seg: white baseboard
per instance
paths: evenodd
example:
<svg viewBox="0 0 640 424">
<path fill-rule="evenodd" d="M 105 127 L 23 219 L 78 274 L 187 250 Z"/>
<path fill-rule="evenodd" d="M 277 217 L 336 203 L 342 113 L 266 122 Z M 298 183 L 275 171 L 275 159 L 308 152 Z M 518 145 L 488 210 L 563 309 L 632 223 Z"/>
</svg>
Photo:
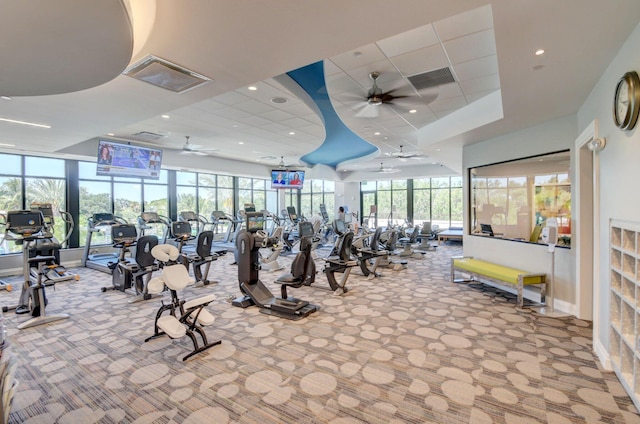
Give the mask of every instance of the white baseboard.
<svg viewBox="0 0 640 424">
<path fill-rule="evenodd" d="M 602 344 L 599 339 L 595 338 L 593 342 L 593 349 L 598 359 L 602 365 L 604 369 L 609 370 L 607 371 L 612 371 L 613 369 L 609 352 L 605 348 Z"/>
</svg>

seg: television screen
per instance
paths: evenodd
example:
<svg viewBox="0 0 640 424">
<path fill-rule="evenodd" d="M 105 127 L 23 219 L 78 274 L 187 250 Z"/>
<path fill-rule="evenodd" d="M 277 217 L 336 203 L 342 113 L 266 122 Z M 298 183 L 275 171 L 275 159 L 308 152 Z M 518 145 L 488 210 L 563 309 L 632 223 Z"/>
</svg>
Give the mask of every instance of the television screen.
<svg viewBox="0 0 640 424">
<path fill-rule="evenodd" d="M 162 150 L 155 148 L 149 148 L 117 143 L 106 140 L 99 140 L 98 145 L 97 170 L 97 175 L 102 176 L 138 177 L 153 179 L 159 179 L 162 157 Z"/>
<path fill-rule="evenodd" d="M 271 180 L 272 182 L 271 189 L 288 189 L 286 188 L 302 189 L 304 182 L 305 171 L 277 170 L 272 170 Z"/>
</svg>

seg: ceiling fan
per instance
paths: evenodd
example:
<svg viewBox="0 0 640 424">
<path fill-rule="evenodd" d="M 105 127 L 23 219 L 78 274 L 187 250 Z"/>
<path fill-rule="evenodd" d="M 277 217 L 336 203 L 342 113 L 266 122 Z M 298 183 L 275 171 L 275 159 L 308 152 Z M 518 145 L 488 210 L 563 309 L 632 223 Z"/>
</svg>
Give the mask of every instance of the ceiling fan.
<svg viewBox="0 0 640 424">
<path fill-rule="evenodd" d="M 219 150 L 220 149 L 214 148 L 205 148 L 201 145 L 191 144 L 189 140 L 191 136 L 185 136 L 186 141 L 182 147 L 180 154 L 185 155 L 192 155 L 205 156 L 212 152 Z"/>
<path fill-rule="evenodd" d="M 381 173 L 388 174 L 400 172 L 400 169 L 398 169 L 391 167 L 384 167 L 383 162 L 382 163 L 381 161 L 379 170 L 376 172 Z"/>
<path fill-rule="evenodd" d="M 366 104 L 364 104 L 362 109 L 356 115 L 356 117 L 374 118 L 378 116 L 379 112 L 377 107 L 381 105 L 395 105 L 394 100 L 405 98 L 410 96 L 401 95 L 395 96 L 393 94 L 396 90 L 392 90 L 385 92 L 377 85 L 377 80 L 380 76 L 380 72 L 374 71 L 369 74 L 369 78 L 373 81 L 372 87 L 367 91 Z"/>
<path fill-rule="evenodd" d="M 281 156 L 281 159 L 279 165 L 278 163 L 278 168 L 284 170 L 291 168 L 299 167 L 299 165 L 295 164 L 285 164 L 284 157 L 285 156 Z"/>
<path fill-rule="evenodd" d="M 386 155 L 395 158 L 404 159 L 413 158 L 417 158 L 423 155 L 423 153 L 419 151 L 404 151 L 403 149 L 403 145 L 399 145 L 399 151 L 393 152 L 388 152 L 384 154 Z"/>
</svg>

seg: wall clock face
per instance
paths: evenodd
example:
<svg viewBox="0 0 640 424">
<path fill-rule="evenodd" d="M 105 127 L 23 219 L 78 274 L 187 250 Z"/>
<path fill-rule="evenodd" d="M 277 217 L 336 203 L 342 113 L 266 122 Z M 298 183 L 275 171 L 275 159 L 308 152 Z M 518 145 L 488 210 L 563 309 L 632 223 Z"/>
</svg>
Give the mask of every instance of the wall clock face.
<svg viewBox="0 0 640 424">
<path fill-rule="evenodd" d="M 640 108 L 640 79 L 635 71 L 625 73 L 617 83 L 614 96 L 613 113 L 614 123 L 620 128 L 624 130 L 630 130 L 634 128 L 638 119 L 638 112 Z"/>
</svg>

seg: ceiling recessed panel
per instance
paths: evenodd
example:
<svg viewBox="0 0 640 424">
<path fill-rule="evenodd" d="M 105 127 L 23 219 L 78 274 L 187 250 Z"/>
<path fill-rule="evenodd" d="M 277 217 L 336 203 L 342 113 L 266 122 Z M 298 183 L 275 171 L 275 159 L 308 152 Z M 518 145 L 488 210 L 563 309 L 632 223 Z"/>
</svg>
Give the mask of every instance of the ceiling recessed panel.
<svg viewBox="0 0 640 424">
<path fill-rule="evenodd" d="M 391 58 L 391 60 L 401 73 L 409 76 L 440 68 L 449 66 L 449 61 L 441 45 L 437 44 L 432 46 L 416 50 L 397 56 Z"/>
<path fill-rule="evenodd" d="M 133 49 L 133 32 L 127 11 L 122 1 L 89 1 L 58 0 L 37 2 L 23 1 L 4 1 L 1 8 L 0 21 L 0 57 L 2 62 L 0 80 L 0 94 L 7 96 L 36 96 L 69 93 L 99 86 L 117 77 L 129 64 Z"/>
<path fill-rule="evenodd" d="M 441 41 L 447 41 L 473 33 L 493 28 L 493 19 L 491 6 L 488 5 L 483 7 L 478 8 L 450 17 L 434 23 L 435 29 Z"/>
<path fill-rule="evenodd" d="M 443 43 L 452 64 L 456 64 L 492 55 L 496 55 L 496 50 L 495 39 L 493 30 L 487 30 L 480 32 L 454 39 Z"/>
<path fill-rule="evenodd" d="M 438 44 L 440 41 L 437 36 L 432 25 L 426 25 L 394 36 L 393 36 L 377 42 L 377 44 L 387 57 L 392 57 L 433 45 Z"/>
</svg>

